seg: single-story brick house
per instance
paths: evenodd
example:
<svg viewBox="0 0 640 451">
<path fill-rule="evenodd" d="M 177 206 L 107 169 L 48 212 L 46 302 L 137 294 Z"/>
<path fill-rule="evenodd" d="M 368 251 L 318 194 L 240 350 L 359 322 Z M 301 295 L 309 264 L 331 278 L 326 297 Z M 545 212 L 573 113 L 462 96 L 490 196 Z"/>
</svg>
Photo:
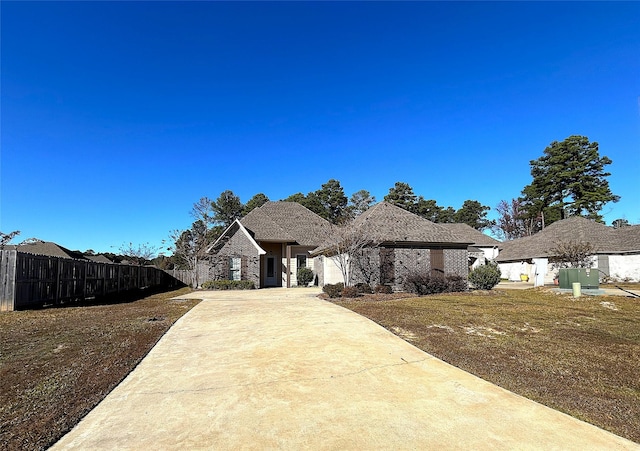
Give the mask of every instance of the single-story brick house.
<svg viewBox="0 0 640 451">
<path fill-rule="evenodd" d="M 329 240 L 333 225 L 296 202 L 266 202 L 240 220 L 234 221 L 207 251 L 211 263 L 209 277 L 214 280 L 224 279 L 251 280 L 258 287 L 290 287 L 297 285 L 296 274 L 298 267 L 305 266 L 314 270 L 317 285 L 342 282 L 342 274 L 323 245 Z M 430 271 L 435 274 L 468 276 L 468 248 L 475 240 L 460 237 L 447 228 L 427 220 L 386 202 L 382 202 L 372 207 L 357 218 L 352 226 L 357 228 L 369 238 L 372 244 L 366 250 L 368 260 L 375 266 L 375 274 L 369 283 L 376 284 L 380 283 L 392 285 L 396 290 L 401 290 L 404 279 L 411 271 Z M 354 270 L 352 282 L 364 281 L 361 274 Z"/>
<path fill-rule="evenodd" d="M 327 239 L 332 224 L 298 203 L 281 201 L 267 203 L 253 210 L 242 219 L 234 221 L 207 251 L 211 260 L 210 278 L 214 280 L 224 279 L 233 280 L 252 280 L 256 287 L 291 287 L 297 284 L 296 275 L 298 267 L 305 266 L 314 269 L 315 261 L 309 253 Z"/>
<path fill-rule="evenodd" d="M 571 241 L 590 243 L 593 247 L 592 267 L 615 280 L 640 281 L 640 226 L 630 226 L 616 229 L 582 217 L 576 216 L 555 222 L 534 235 L 504 242 L 500 246 L 500 252 L 496 260 L 498 262 L 503 275 L 511 280 L 520 280 L 520 274 L 525 274 L 539 286 L 552 283 L 557 272 L 548 261 L 553 255 L 553 250 L 558 243 Z"/>
<path fill-rule="evenodd" d="M 404 281 L 407 275 L 415 271 L 429 271 L 433 274 L 468 276 L 468 245 L 473 244 L 471 240 L 460 237 L 443 225 L 434 223 L 387 202 L 382 202 L 373 206 L 357 217 L 352 226 L 371 241 L 371 245 L 364 248 L 359 258 L 364 258 L 366 262 L 373 270 L 365 274 L 352 265 L 351 283 L 365 282 L 372 285 L 383 284 L 391 285 L 396 290 L 402 290 Z M 310 253 L 320 259 L 317 265 L 319 284 L 342 282 L 342 275 L 331 255 L 331 246 L 326 243 Z"/>
</svg>

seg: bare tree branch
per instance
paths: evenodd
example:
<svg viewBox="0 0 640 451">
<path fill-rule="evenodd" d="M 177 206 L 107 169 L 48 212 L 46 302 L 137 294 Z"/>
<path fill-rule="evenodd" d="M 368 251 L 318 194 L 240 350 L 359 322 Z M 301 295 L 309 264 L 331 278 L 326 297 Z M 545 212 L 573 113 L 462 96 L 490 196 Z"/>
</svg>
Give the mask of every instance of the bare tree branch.
<svg viewBox="0 0 640 451">
<path fill-rule="evenodd" d="M 341 272 L 345 286 L 350 286 L 353 267 L 365 267 L 365 254 L 364 249 L 373 244 L 370 238 L 359 228 L 354 226 L 353 221 L 343 226 L 333 226 L 331 237 L 326 243 L 326 252 L 329 258 L 334 262 Z"/>
</svg>

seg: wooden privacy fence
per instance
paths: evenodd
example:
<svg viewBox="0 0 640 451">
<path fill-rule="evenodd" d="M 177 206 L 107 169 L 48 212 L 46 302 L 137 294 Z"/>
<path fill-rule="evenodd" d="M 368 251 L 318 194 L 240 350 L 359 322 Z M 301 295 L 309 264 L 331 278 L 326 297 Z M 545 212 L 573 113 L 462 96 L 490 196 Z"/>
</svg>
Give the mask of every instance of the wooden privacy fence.
<svg viewBox="0 0 640 451">
<path fill-rule="evenodd" d="M 139 289 L 156 288 L 168 288 L 181 285 L 180 281 L 158 268 L 109 263 L 105 263 L 29 254 L 11 250 L 0 250 L 0 311 L 8 311 L 81 301 Z"/>
<path fill-rule="evenodd" d="M 167 273 L 187 285 L 197 288 L 210 279 L 210 263 L 204 261 L 197 264 L 197 271 L 191 270 L 178 270 L 176 269 L 166 270 Z"/>
</svg>

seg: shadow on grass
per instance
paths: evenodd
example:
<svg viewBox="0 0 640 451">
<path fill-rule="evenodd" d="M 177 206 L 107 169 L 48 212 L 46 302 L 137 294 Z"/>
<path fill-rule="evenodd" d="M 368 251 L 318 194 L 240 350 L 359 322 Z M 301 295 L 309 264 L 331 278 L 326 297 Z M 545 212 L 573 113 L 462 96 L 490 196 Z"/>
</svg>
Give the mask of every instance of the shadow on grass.
<svg viewBox="0 0 640 451">
<path fill-rule="evenodd" d="M 188 286 L 183 283 L 179 283 L 171 286 L 163 287 L 157 287 L 138 289 L 128 291 L 90 298 L 74 300 L 69 300 L 56 304 L 45 304 L 38 306 L 31 306 L 27 308 L 16 309 L 17 311 L 36 310 L 88 306 L 97 306 L 123 304 L 134 302 L 154 295 L 179 290 Z"/>
</svg>

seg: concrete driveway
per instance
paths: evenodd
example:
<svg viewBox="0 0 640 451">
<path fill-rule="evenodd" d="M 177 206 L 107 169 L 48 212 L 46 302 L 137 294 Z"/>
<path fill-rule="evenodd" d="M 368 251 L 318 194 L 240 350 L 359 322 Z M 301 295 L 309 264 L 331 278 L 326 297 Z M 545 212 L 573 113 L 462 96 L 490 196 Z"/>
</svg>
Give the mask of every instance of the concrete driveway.
<svg viewBox="0 0 640 451">
<path fill-rule="evenodd" d="M 379 449 L 548 449 L 640 449 L 636 444 L 504 390 L 430 356 L 363 317 L 315 297 L 317 289 L 272 289 L 240 292 L 197 292 L 189 296 L 206 299 L 176 323 L 137 368 L 52 449 L 222 449 L 321 449 L 348 450 Z"/>
</svg>

